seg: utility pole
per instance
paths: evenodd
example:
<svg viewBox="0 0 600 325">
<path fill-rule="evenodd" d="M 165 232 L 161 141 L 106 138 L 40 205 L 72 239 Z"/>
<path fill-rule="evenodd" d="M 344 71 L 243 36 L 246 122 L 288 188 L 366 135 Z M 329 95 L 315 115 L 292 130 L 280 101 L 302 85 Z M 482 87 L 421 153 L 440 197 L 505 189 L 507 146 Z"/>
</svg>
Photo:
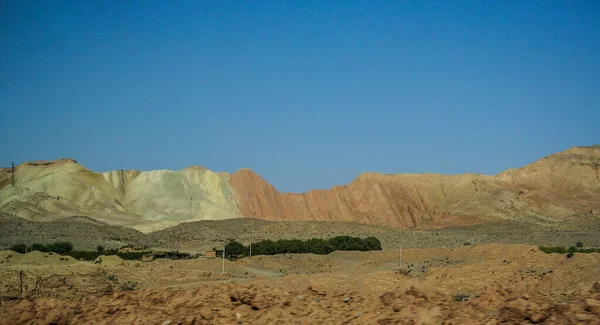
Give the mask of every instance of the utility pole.
<svg viewBox="0 0 600 325">
<path fill-rule="evenodd" d="M 193 219 L 193 197 L 190 197 L 190 219 Z"/>
<path fill-rule="evenodd" d="M 252 255 L 252 236 L 251 234 L 249 249 L 249 256 L 251 259 Z"/>
<path fill-rule="evenodd" d="M 400 247 L 400 267 L 402 267 L 402 247 Z"/>
<path fill-rule="evenodd" d="M 14 174 L 15 170 L 14 161 L 12 162 L 11 173 L 12 173 L 11 184 L 13 187 L 15 184 L 15 176 Z"/>
<path fill-rule="evenodd" d="M 223 257 L 222 264 L 222 274 L 226 273 L 224 272 L 225 268 L 225 245 L 224 243 L 222 257 Z"/>
</svg>

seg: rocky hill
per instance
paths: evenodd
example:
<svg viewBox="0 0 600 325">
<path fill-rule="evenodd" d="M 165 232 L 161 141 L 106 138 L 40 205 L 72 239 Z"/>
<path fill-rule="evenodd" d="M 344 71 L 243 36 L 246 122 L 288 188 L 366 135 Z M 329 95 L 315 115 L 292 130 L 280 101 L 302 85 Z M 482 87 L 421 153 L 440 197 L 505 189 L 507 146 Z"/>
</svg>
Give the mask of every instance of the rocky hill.
<svg viewBox="0 0 600 325">
<path fill-rule="evenodd" d="M 72 216 L 87 216 L 111 225 L 126 226 L 146 232 L 167 228 L 188 221 L 217 220 L 245 217 L 282 221 L 341 221 L 400 227 L 438 228 L 452 226 L 471 225 L 506 219 L 553 226 L 582 215 L 600 217 L 600 146 L 573 148 L 548 156 L 521 168 L 508 170 L 494 176 L 472 174 L 456 175 L 420 174 L 392 174 L 365 173 L 346 186 L 337 186 L 328 190 L 314 190 L 303 193 L 280 193 L 277 189 L 251 170 L 243 169 L 233 174 L 214 172 L 196 165 L 179 171 L 161 170 L 152 171 L 122 170 L 100 173 L 90 171 L 72 159 L 23 163 L 15 168 L 15 184 L 11 185 L 12 173 L 10 168 L 0 169 L 0 213 L 35 221 L 50 221 Z"/>
<path fill-rule="evenodd" d="M 401 174 L 387 175 L 375 173 L 364 173 L 347 186 L 338 186 L 328 190 L 315 190 L 300 194 L 290 193 L 280 193 L 257 174 L 247 169 L 242 169 L 231 176 L 230 183 L 240 197 L 239 211 L 242 215 L 270 220 L 323 220 L 348 221 L 405 227 L 420 226 L 438 226 L 474 223 L 500 219 L 516 219 L 537 222 L 556 222 L 577 214 L 600 215 L 600 146 L 577 147 L 545 157 L 525 167 L 506 171 L 495 176 L 469 174 L 448 176 L 435 174 Z"/>
<path fill-rule="evenodd" d="M 0 184 L 5 185 L 0 191 L 0 211 L 22 218 L 40 221 L 49 221 L 68 216 L 89 216 L 109 224 L 133 227 L 145 231 L 167 228 L 183 221 L 228 219 L 239 216 L 237 208 L 237 195 L 228 182 L 229 175 L 225 173 L 216 173 L 201 167 L 189 167 L 179 171 L 159 170 L 146 172 L 121 170 L 102 173 L 92 172 L 71 159 L 62 159 L 56 161 L 23 163 L 15 168 L 15 186 L 11 185 L 11 170 L 7 167 L 0 172 Z"/>
</svg>

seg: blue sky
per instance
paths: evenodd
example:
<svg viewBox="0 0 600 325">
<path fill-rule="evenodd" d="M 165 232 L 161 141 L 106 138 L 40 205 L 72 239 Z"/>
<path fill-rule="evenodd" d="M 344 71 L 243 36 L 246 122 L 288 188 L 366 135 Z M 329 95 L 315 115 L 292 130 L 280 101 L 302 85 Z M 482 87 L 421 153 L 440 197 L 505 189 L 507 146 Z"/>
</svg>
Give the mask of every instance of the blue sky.
<svg viewBox="0 0 600 325">
<path fill-rule="evenodd" d="M 72 157 L 92 170 L 137 169 L 180 169 L 190 165 L 200 165 L 216 171 L 233 172 L 242 167 L 251 168 L 282 191 L 302 191 L 348 183 L 362 172 L 403 173 L 431 172 L 449 174 L 469 172 L 491 174 L 530 163 L 543 156 L 574 146 L 600 144 L 600 1 L 94 1 L 4 1 L 0 10 L 0 165 L 30 160 Z"/>
</svg>

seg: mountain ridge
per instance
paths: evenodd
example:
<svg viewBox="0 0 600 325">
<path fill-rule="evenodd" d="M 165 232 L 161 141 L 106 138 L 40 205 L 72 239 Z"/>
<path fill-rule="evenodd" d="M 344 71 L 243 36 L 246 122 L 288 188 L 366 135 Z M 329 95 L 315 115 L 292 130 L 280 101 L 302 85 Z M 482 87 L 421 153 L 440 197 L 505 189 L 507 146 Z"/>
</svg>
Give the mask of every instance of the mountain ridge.
<svg viewBox="0 0 600 325">
<path fill-rule="evenodd" d="M 50 220 L 73 215 L 87 215 L 109 224 L 129 226 L 147 232 L 189 221 L 212 220 L 246 217 L 278 221 L 342 221 L 402 227 L 441 227 L 482 223 L 495 220 L 512 219 L 551 223 L 561 222 L 578 214 L 600 215 L 600 145 L 574 147 L 541 158 L 525 166 L 505 170 L 495 175 L 475 174 L 471 173 L 448 175 L 431 173 L 415 174 L 384 174 L 376 172 L 363 172 L 348 184 L 334 186 L 328 189 L 315 189 L 300 193 L 280 192 L 260 175 L 247 168 L 242 168 L 233 173 L 217 172 L 195 165 L 174 171 L 164 169 L 151 171 L 119 170 L 100 173 L 91 171 L 70 158 L 47 161 L 26 162 L 15 167 L 16 186 L 11 186 L 11 168 L 0 169 L 0 211 L 33 220 Z"/>
</svg>

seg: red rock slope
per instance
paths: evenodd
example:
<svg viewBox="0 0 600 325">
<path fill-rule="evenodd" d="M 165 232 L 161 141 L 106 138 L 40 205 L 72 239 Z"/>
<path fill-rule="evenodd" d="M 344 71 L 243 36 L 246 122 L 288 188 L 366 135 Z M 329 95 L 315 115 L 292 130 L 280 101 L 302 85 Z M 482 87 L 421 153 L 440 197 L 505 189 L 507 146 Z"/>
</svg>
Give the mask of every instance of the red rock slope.
<svg viewBox="0 0 600 325">
<path fill-rule="evenodd" d="M 600 146 L 576 147 L 541 159 L 522 168 L 506 171 L 495 176 L 469 174 L 448 176 L 433 174 L 406 174 L 386 175 L 374 173 L 364 173 L 347 186 L 338 186 L 328 190 L 313 190 L 302 194 L 281 193 L 257 174 L 247 168 L 232 174 L 229 182 L 240 198 L 238 209 L 243 216 L 271 220 L 300 220 L 304 221 L 321 220 L 349 221 L 406 227 L 456 225 L 500 219 L 515 219 L 539 222 L 556 222 L 577 214 L 600 215 Z"/>
</svg>

